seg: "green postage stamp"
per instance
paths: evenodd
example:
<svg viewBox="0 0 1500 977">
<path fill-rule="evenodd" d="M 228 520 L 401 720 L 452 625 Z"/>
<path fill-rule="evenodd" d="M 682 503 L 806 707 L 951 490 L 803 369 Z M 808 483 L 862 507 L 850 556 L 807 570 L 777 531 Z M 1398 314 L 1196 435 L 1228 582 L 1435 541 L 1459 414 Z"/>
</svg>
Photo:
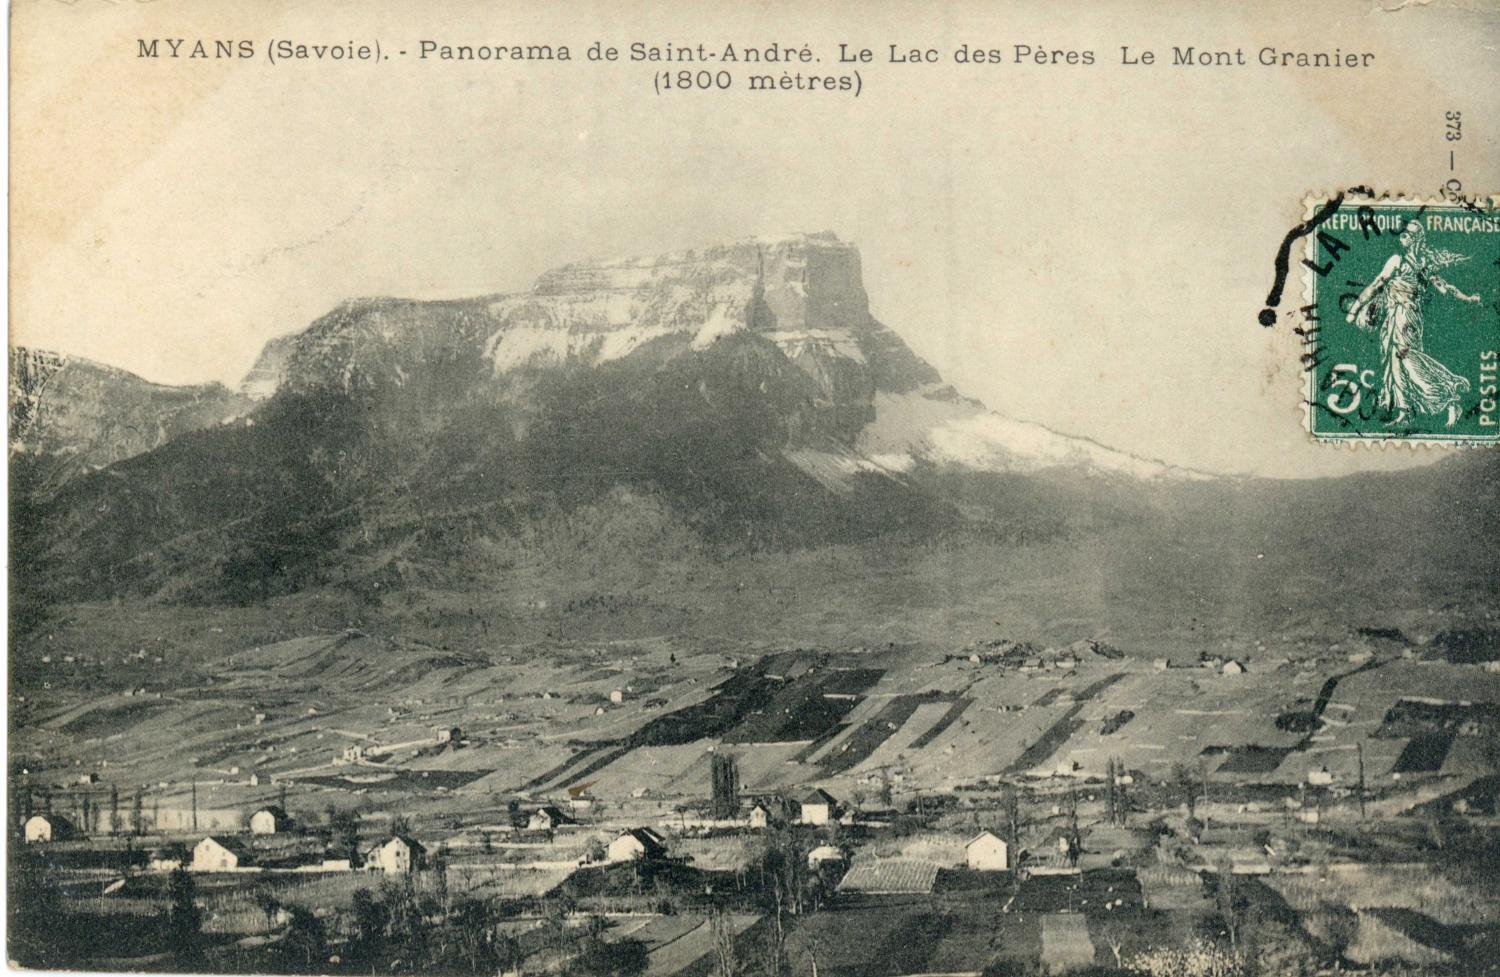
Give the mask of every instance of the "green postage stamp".
<svg viewBox="0 0 1500 977">
<path fill-rule="evenodd" d="M 1310 235 L 1304 267 L 1309 281 L 1304 326 L 1307 424 L 1317 440 L 1475 444 L 1500 442 L 1500 210 L 1471 203 L 1358 200 L 1343 201 Z"/>
</svg>

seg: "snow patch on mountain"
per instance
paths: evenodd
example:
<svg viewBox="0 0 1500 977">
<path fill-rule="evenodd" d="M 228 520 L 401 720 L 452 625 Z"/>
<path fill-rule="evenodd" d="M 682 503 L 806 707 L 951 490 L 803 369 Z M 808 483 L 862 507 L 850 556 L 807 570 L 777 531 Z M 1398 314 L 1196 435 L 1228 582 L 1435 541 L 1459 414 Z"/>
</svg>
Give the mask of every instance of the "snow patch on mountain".
<svg viewBox="0 0 1500 977">
<path fill-rule="evenodd" d="M 1071 468 L 1144 479 L 1197 480 L 1212 476 L 1106 447 L 1088 439 L 1063 435 L 1039 424 L 1012 419 L 988 410 L 970 401 L 933 398 L 922 392 L 875 393 L 876 419 L 861 432 L 856 448 L 861 455 L 893 471 L 907 471 L 919 461 L 996 472 L 1032 473 L 1050 469 Z"/>
<path fill-rule="evenodd" d="M 803 355 L 822 354 L 844 358 L 863 365 L 867 362 L 856 338 L 850 330 L 809 329 L 805 330 L 774 331 L 767 334 L 767 338 L 776 344 L 788 358 L 794 360 Z"/>
</svg>

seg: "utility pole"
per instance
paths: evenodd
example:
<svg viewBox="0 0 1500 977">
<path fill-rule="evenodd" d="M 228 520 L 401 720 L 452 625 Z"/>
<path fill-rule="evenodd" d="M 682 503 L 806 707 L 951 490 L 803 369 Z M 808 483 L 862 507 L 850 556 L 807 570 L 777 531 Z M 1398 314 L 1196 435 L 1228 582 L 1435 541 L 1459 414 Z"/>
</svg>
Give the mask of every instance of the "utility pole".
<svg viewBox="0 0 1500 977">
<path fill-rule="evenodd" d="M 197 799 L 196 778 L 191 783 L 191 820 L 192 828 L 195 833 L 198 829 L 198 812 Z"/>
</svg>

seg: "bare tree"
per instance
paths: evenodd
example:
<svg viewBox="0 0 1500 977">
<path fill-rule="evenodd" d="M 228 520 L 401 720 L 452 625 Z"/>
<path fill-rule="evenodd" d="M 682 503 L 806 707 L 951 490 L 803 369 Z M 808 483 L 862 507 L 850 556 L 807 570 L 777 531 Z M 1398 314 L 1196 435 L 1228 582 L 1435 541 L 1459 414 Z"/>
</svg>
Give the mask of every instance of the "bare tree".
<svg viewBox="0 0 1500 977">
<path fill-rule="evenodd" d="M 1238 949 L 1241 935 L 1241 924 L 1243 920 L 1244 899 L 1239 878 L 1233 874 L 1231 863 L 1226 860 L 1222 860 L 1215 866 L 1216 878 L 1215 907 L 1225 929 L 1232 948 Z"/>
<path fill-rule="evenodd" d="M 735 935 L 732 919 L 717 905 L 712 911 L 710 921 L 714 950 L 717 966 L 717 977 L 738 977 L 740 969 L 735 950 Z"/>
<path fill-rule="evenodd" d="M 1097 931 L 1114 957 L 1116 969 L 1123 969 L 1122 954 L 1125 942 L 1131 931 L 1119 918 L 1110 918 L 1103 921 Z"/>
</svg>

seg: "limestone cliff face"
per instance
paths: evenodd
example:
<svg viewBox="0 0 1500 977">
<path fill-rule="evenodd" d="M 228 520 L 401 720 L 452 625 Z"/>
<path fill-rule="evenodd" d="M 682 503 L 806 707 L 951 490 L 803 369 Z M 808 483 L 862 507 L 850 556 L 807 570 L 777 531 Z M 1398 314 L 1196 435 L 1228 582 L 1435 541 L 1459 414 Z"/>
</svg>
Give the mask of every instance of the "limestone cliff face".
<svg viewBox="0 0 1500 977">
<path fill-rule="evenodd" d="M 55 480 L 107 465 L 149 451 L 185 433 L 219 425 L 243 413 L 249 403 L 218 384 L 177 387 L 151 383 L 131 373 L 85 359 L 33 348 L 15 347 L 10 350 L 10 453 L 52 458 Z"/>
<path fill-rule="evenodd" d="M 296 345 L 298 337 L 294 334 L 271 339 L 263 348 L 255 364 L 242 380 L 238 388 L 240 395 L 252 401 L 261 401 L 275 394 L 284 379 L 286 362 Z"/>
<path fill-rule="evenodd" d="M 827 233 L 753 240 L 648 259 L 569 265 L 543 275 L 529 295 L 502 297 L 488 307 L 499 326 L 485 344 L 498 372 L 543 360 L 582 359 L 596 364 L 626 356 L 655 338 L 687 337 L 693 350 L 705 350 L 724 337 L 745 331 L 770 342 L 817 383 L 824 396 L 833 401 L 868 399 L 878 389 L 896 393 L 937 381 L 939 376 L 870 315 L 857 248 Z"/>
<path fill-rule="evenodd" d="M 260 397 L 276 389 L 302 393 L 314 390 L 368 391 L 427 385 L 452 397 L 523 401 L 549 371 L 616 366 L 642 376 L 682 368 L 692 376 L 704 403 L 722 394 L 724 384 L 757 387 L 782 422 L 789 448 L 833 443 L 851 449 L 861 429 L 873 420 L 876 393 L 907 393 L 939 382 L 938 374 L 870 315 L 857 248 L 828 234 L 799 234 L 637 259 L 567 265 L 544 274 L 529 292 L 452 302 L 375 299 L 346 302 L 299 335 L 271 343 L 241 389 Z"/>
<path fill-rule="evenodd" d="M 445 302 L 372 299 L 346 302 L 304 332 L 270 344 L 241 389 L 260 398 L 275 392 L 342 391 L 427 390 L 414 398 L 427 406 L 436 400 L 506 402 L 523 408 L 556 381 L 548 376 L 595 369 L 636 378 L 618 392 L 621 410 L 632 410 L 630 395 L 671 371 L 693 394 L 655 407 L 690 413 L 748 392 L 777 419 L 773 448 L 830 489 L 841 490 L 859 472 L 894 478 L 922 463 L 1007 473 L 1066 468 L 1150 478 L 1192 474 L 996 414 L 958 395 L 890 329 L 871 316 L 857 247 L 827 232 L 760 238 L 652 257 L 568 264 L 545 273 L 528 292 Z"/>
<path fill-rule="evenodd" d="M 344 302 L 300 333 L 271 340 L 235 394 L 218 385 L 168 388 L 99 364 L 37 351 L 12 351 L 12 451 L 50 457 L 53 483 L 152 450 L 178 436 L 293 399 L 324 405 L 357 400 L 356 422 L 383 439 L 406 443 L 443 428 L 464 411 L 500 408 L 517 437 L 537 429 L 562 432 L 580 452 L 639 467 L 625 452 L 635 438 L 641 452 L 659 452 L 687 442 L 737 442 L 743 450 L 781 457 L 828 489 L 843 494 L 859 476 L 898 479 L 925 465 L 1001 473 L 1063 468 L 1150 478 L 1190 474 L 1003 416 L 959 396 L 893 332 L 871 316 L 858 249 L 829 232 L 753 239 L 653 257 L 568 264 L 543 274 L 529 291 L 456 301 L 361 299 Z"/>
</svg>

